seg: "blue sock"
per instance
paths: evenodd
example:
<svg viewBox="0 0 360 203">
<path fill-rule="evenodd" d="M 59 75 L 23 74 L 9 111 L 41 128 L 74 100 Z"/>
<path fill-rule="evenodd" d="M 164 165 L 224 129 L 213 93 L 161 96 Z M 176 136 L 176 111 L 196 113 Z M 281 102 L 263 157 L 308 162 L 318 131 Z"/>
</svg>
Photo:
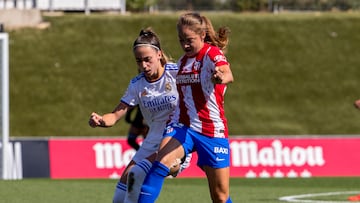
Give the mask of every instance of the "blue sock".
<svg viewBox="0 0 360 203">
<path fill-rule="evenodd" d="M 139 199 L 139 203 L 152 203 L 156 200 L 160 193 L 165 177 L 167 177 L 170 171 L 168 167 L 157 161 L 155 162 L 154 162 L 152 167 L 147 175 L 142 187 Z"/>
<path fill-rule="evenodd" d="M 127 186 L 128 190 L 127 191 L 126 197 L 124 202 L 129 203 L 137 203 L 140 195 L 142 185 L 147 174 L 151 168 L 152 164 L 149 160 L 145 159 L 144 159 L 132 167 L 129 172 Z"/>
<path fill-rule="evenodd" d="M 226 202 L 227 203 L 232 203 L 232 201 L 230 197 L 231 196 L 229 196 Z"/>
<path fill-rule="evenodd" d="M 113 203 L 123 203 L 125 198 L 126 194 L 127 187 L 126 184 L 122 183 L 119 181 L 116 186 L 113 198 Z"/>
</svg>

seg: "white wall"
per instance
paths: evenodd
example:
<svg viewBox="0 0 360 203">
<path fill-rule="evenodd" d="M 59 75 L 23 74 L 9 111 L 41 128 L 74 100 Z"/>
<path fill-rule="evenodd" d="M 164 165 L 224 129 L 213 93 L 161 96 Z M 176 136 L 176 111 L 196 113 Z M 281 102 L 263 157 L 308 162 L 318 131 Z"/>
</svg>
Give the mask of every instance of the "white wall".
<svg viewBox="0 0 360 203">
<path fill-rule="evenodd" d="M 88 9 L 95 10 L 120 10 L 125 11 L 125 5 L 126 0 L 36 0 L 36 8 L 42 10 L 84 10 Z M 16 0 L 16 7 L 20 9 L 26 8 L 28 9 L 32 8 L 34 0 Z M 14 0 L 0 0 L 0 9 L 8 9 L 15 8 Z M 85 6 L 87 2 L 88 7 Z M 120 8 L 124 7 L 123 9 Z"/>
</svg>

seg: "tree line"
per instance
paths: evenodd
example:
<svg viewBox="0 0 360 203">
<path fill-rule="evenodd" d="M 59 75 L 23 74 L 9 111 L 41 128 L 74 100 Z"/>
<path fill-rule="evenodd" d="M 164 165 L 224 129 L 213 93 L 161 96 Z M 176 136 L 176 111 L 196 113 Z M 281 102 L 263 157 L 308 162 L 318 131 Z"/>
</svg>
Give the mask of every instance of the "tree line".
<svg viewBox="0 0 360 203">
<path fill-rule="evenodd" d="M 304 10 L 323 11 L 338 10 L 343 11 L 352 10 L 358 10 L 360 7 L 360 0 L 178 0 L 174 1 L 170 0 L 127 0 L 126 4 L 127 6 L 127 10 L 133 12 L 142 12 L 165 11 L 188 10 L 197 10 L 201 11 L 208 10 L 212 11 L 223 10 L 227 10 L 236 12 L 253 11 L 255 12 L 260 11 L 267 11 L 272 12 L 279 9 L 290 10 Z"/>
</svg>

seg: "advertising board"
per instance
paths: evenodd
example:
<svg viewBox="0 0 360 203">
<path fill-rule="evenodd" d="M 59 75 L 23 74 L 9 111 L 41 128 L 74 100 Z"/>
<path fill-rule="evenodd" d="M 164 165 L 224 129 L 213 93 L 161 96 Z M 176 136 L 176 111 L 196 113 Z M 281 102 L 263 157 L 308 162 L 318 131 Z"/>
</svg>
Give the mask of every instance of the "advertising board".
<svg viewBox="0 0 360 203">
<path fill-rule="evenodd" d="M 342 176 L 360 176 L 360 156 L 358 156 L 358 146 L 360 146 L 360 137 L 323 137 L 304 136 L 298 137 L 230 137 L 230 151 L 225 151 L 222 153 L 230 153 L 231 163 L 231 177 L 264 178 L 268 178 L 272 177 L 279 178 L 307 177 Z M 104 138 L 104 139 L 93 138 L 75 139 L 61 139 L 51 138 L 49 142 L 50 172 L 51 178 L 118 178 L 121 174 L 136 151 L 128 146 L 125 139 Z M 196 166 L 197 157 L 195 152 L 189 168 L 182 172 L 178 177 L 204 177 L 204 173 Z"/>
</svg>

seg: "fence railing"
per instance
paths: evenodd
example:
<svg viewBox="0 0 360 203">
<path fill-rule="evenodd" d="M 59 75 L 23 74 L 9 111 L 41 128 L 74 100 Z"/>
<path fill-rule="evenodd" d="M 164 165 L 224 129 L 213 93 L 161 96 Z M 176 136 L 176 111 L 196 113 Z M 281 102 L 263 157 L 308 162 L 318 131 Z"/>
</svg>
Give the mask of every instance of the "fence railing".
<svg viewBox="0 0 360 203">
<path fill-rule="evenodd" d="M 116 10 L 122 13 L 126 13 L 126 0 L 0 0 L 0 9 L 14 9 L 12 8 L 21 9 L 37 9 L 51 11 L 58 11 L 56 10 L 65 11 L 69 10 L 72 11 L 84 11 L 88 13 L 92 10 Z"/>
</svg>

